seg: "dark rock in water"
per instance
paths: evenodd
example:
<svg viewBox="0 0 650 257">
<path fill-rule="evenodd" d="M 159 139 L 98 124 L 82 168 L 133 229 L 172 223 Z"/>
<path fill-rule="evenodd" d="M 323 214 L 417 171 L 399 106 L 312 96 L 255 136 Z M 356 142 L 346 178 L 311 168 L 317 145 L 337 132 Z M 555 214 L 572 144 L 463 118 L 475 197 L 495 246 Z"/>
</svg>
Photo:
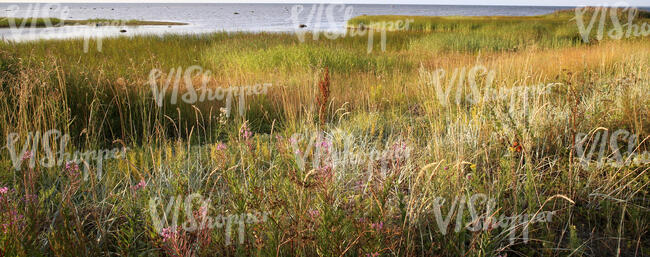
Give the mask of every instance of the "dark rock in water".
<svg viewBox="0 0 650 257">
<path fill-rule="evenodd" d="M 238 12 L 234 12 L 235 15 L 238 15 L 240 13 Z"/>
<path fill-rule="evenodd" d="M 114 10 L 114 8 L 111 8 L 111 10 Z"/>
<path fill-rule="evenodd" d="M 300 24 L 299 27 L 302 28 L 304 28 L 308 26 L 304 24 Z"/>
<path fill-rule="evenodd" d="M 122 33 L 126 33 L 128 31 L 124 29 L 123 29 L 119 31 Z"/>
</svg>

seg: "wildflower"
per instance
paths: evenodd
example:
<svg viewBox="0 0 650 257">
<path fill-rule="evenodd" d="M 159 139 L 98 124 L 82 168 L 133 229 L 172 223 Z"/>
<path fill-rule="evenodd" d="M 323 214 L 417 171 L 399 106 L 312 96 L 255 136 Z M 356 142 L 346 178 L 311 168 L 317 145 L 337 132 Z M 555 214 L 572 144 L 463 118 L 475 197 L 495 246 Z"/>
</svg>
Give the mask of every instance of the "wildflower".
<svg viewBox="0 0 650 257">
<path fill-rule="evenodd" d="M 206 217 L 208 212 L 208 210 L 207 206 L 200 206 L 199 211 L 198 211 L 200 216 L 202 217 Z"/>
<path fill-rule="evenodd" d="M 21 197 L 21 200 L 25 202 L 25 203 L 36 202 L 38 201 L 38 195 L 34 194 L 26 194 L 25 196 Z"/>
<path fill-rule="evenodd" d="M 380 223 L 372 223 L 371 225 L 371 229 L 378 230 L 378 231 L 382 229 L 383 227 L 383 222 L 378 222 Z"/>
<path fill-rule="evenodd" d="M 28 151 L 24 152 L 24 153 L 21 160 L 24 161 L 32 158 L 33 157 L 33 153 L 31 151 Z"/>
<path fill-rule="evenodd" d="M 175 229 L 171 228 L 163 228 L 161 234 L 164 243 L 165 242 L 171 239 L 175 236 L 176 232 Z"/>
<path fill-rule="evenodd" d="M 229 114 L 228 110 L 229 109 L 221 107 L 223 108 L 220 108 L 219 123 L 222 124 L 226 124 Z"/>
<path fill-rule="evenodd" d="M 239 134 L 245 139 L 243 140 L 248 140 L 252 136 L 252 132 L 249 129 L 247 125 L 247 122 L 244 122 L 244 123 L 240 129 Z"/>
<path fill-rule="evenodd" d="M 137 184 L 134 186 L 132 186 L 133 191 L 134 190 L 137 190 L 143 188 L 145 188 L 146 184 L 147 183 L 143 180 L 145 179 L 141 179 L 141 181 Z"/>
<path fill-rule="evenodd" d="M 319 217 L 320 216 L 320 212 L 317 210 L 312 210 L 314 209 L 310 210 L 309 209 L 309 214 L 311 219 L 315 219 Z"/>
<path fill-rule="evenodd" d="M 79 167 L 77 163 L 70 161 L 68 162 L 67 162 L 65 166 L 65 170 L 67 171 L 69 176 L 73 178 L 77 177 L 79 173 Z"/>
<path fill-rule="evenodd" d="M 8 192 L 8 188 L 7 187 L 3 187 L 1 188 L 0 189 L 0 194 L 4 194 Z"/>
<path fill-rule="evenodd" d="M 225 150 L 227 148 L 225 144 L 221 142 L 219 142 L 216 146 L 216 150 L 220 150 L 218 151 Z"/>
<path fill-rule="evenodd" d="M 368 253 L 367 252 L 366 257 L 375 257 L 379 256 L 379 252 L 373 252 L 375 253 L 370 254 L 372 253 Z"/>
<path fill-rule="evenodd" d="M 331 147 L 331 142 L 330 142 L 326 139 L 325 139 L 321 142 L 320 146 L 324 149 L 325 149 L 325 151 L 329 150 L 330 145 Z"/>
<path fill-rule="evenodd" d="M 523 149 L 520 143 L 516 141 L 512 144 L 511 150 L 515 152 L 521 153 Z"/>
</svg>

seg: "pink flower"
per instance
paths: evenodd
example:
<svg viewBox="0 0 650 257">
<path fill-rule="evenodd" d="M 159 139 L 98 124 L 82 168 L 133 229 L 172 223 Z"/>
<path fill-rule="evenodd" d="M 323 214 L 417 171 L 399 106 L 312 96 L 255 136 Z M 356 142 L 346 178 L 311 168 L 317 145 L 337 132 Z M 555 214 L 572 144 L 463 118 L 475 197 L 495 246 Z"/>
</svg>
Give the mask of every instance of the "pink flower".
<svg viewBox="0 0 650 257">
<path fill-rule="evenodd" d="M 32 158 L 33 157 L 33 153 L 31 151 L 28 151 L 24 152 L 24 153 L 21 160 L 24 161 Z"/>
<path fill-rule="evenodd" d="M 373 223 L 371 224 L 371 228 L 377 230 L 381 230 L 383 227 L 383 222 L 378 222 L 380 223 Z"/>
<path fill-rule="evenodd" d="M 370 253 L 366 254 L 366 257 L 375 257 L 379 256 L 379 252 L 375 252 L 371 254 Z"/>
<path fill-rule="evenodd" d="M 239 133 L 245 141 L 246 140 L 250 139 L 252 135 L 252 133 L 249 129 L 247 125 L 247 122 L 244 122 L 244 123 L 240 129 Z"/>
<path fill-rule="evenodd" d="M 199 213 L 202 217 L 206 217 L 208 212 L 208 208 L 205 206 L 201 206 L 199 209 Z"/>
<path fill-rule="evenodd" d="M 224 143 L 220 142 L 216 145 L 216 149 L 220 151 L 223 150 L 225 150 L 227 147 Z"/>
<path fill-rule="evenodd" d="M 326 139 L 321 142 L 321 147 L 322 147 L 326 150 L 328 150 L 330 145 L 332 144 Z"/>
<path fill-rule="evenodd" d="M 327 164 L 322 167 L 320 167 L 320 171 L 326 173 L 328 173 L 332 171 L 332 166 L 329 164 Z"/>
<path fill-rule="evenodd" d="M 320 215 L 319 211 L 317 210 L 312 210 L 314 209 L 310 210 L 309 209 L 309 214 L 311 218 L 311 219 L 315 219 L 319 217 Z"/>
<path fill-rule="evenodd" d="M 137 190 L 143 188 L 147 187 L 146 186 L 146 181 L 145 183 L 144 179 L 140 179 L 142 180 L 137 184 L 134 186 L 132 186 L 133 191 L 134 190 Z"/>
<path fill-rule="evenodd" d="M 65 169 L 68 173 L 70 177 L 75 177 L 78 175 L 79 171 L 79 167 L 77 163 L 70 161 L 71 162 L 67 162 L 65 166 Z"/>
<path fill-rule="evenodd" d="M 4 194 L 8 192 L 8 188 L 7 187 L 3 187 L 1 188 L 0 189 L 0 194 Z"/>
<path fill-rule="evenodd" d="M 170 239 L 171 239 L 175 236 L 176 232 L 176 230 L 172 228 L 163 228 L 161 233 L 162 239 L 163 237 L 163 242 L 165 242 Z"/>
</svg>

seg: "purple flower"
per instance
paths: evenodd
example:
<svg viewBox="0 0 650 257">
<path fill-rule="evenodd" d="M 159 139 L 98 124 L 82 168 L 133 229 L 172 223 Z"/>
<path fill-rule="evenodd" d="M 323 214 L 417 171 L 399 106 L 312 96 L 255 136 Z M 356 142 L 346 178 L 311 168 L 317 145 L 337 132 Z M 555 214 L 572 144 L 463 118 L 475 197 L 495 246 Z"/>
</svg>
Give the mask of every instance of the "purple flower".
<svg viewBox="0 0 650 257">
<path fill-rule="evenodd" d="M 323 140 L 321 143 L 321 147 L 325 148 L 327 150 L 331 144 L 327 139 Z"/>
<path fill-rule="evenodd" d="M 320 212 L 317 210 L 312 210 L 314 209 L 310 210 L 309 209 L 309 214 L 311 219 L 314 219 L 319 217 L 320 216 Z"/>
<path fill-rule="evenodd" d="M 373 223 L 371 224 L 371 228 L 377 230 L 381 230 L 383 227 L 383 222 L 378 222 L 380 223 Z"/>
<path fill-rule="evenodd" d="M 68 173 L 70 177 L 75 177 L 78 175 L 79 171 L 79 167 L 77 163 L 70 161 L 71 162 L 67 162 L 65 166 L 65 169 Z"/>
<path fill-rule="evenodd" d="M 27 194 L 20 199 L 26 203 L 33 202 L 37 202 L 38 200 L 38 195 L 34 194 Z"/>
<path fill-rule="evenodd" d="M 252 135 L 252 133 L 249 129 L 247 125 L 247 122 L 244 122 L 244 123 L 240 129 L 239 134 L 246 140 L 250 139 Z"/>
</svg>

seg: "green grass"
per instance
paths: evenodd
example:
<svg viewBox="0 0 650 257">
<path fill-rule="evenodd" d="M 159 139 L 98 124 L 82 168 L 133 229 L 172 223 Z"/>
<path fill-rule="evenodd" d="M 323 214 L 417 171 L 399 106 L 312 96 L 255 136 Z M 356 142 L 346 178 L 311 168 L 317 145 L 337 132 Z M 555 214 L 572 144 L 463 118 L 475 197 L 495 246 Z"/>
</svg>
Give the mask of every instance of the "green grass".
<svg viewBox="0 0 650 257">
<path fill-rule="evenodd" d="M 514 23 L 508 18 L 492 18 L 473 31 L 460 17 L 436 25 L 437 31 L 416 30 L 388 32 L 385 53 L 376 40 L 372 53 L 367 52 L 368 35 L 315 40 L 308 33 L 303 43 L 293 34 L 261 33 L 218 33 L 199 35 L 134 36 L 102 39 L 102 52 L 96 52 L 94 39 L 85 54 L 82 39 L 0 43 L 0 135 L 19 133 L 23 142 L 29 132 L 57 129 L 70 135 L 67 152 L 129 147 L 126 159 L 104 160 L 103 176 L 97 179 L 97 166 L 90 167 L 91 180 L 83 181 L 61 166 L 13 169 L 7 147 L 0 149 L 0 186 L 10 189 L 0 200 L 0 225 L 18 219 L 20 226 L 0 227 L 0 255 L 15 256 L 145 255 L 150 256 L 366 256 L 377 252 L 384 256 L 616 256 L 650 255 L 648 236 L 648 164 L 584 169 L 572 151 L 575 134 L 600 128 L 625 129 L 644 138 L 650 135 L 650 99 L 648 95 L 650 51 L 646 38 L 595 41 L 588 44 L 573 40 L 578 35 L 569 26 L 531 19 L 531 24 Z M 267 222 L 246 225 L 244 244 L 226 244 L 224 229 L 182 233 L 186 247 L 164 240 L 155 230 L 148 202 L 160 196 L 159 215 L 172 196 L 187 196 L 195 192 L 212 199 L 210 214 L 270 212 Z M 233 116 L 219 123 L 223 101 L 155 105 L 148 79 L 151 69 L 187 68 L 196 64 L 213 72 L 208 87 L 273 83 L 266 95 L 246 97 L 246 117 Z M 480 192 L 496 200 L 496 216 L 549 211 L 557 212 L 550 222 L 529 224 L 529 242 L 510 244 L 507 227 L 475 232 L 465 229 L 455 232 L 456 219 L 471 220 L 468 209 L 461 215 L 452 214 L 448 234 L 440 233 L 432 207 L 438 196 L 448 200 L 442 211 L 444 218 L 456 196 L 469 197 Z M 412 148 L 408 159 L 391 158 L 384 174 L 379 161 L 330 169 L 313 167 L 310 156 L 305 169 L 300 169 L 290 139 L 295 132 L 309 135 L 318 130 L 331 134 L 346 132 L 355 140 L 345 151 L 359 156 L 405 144 Z M 500 90 L 526 85 L 561 83 L 545 95 L 534 95 L 527 99 L 501 99 L 471 104 L 464 98 L 446 105 L 440 104 L 431 72 L 443 68 L 450 76 L 454 69 L 469 69 L 478 64 L 495 71 L 494 87 Z M 329 69 L 331 86 L 323 127 L 319 119 L 318 88 L 325 68 Z M 254 135 L 247 139 L 240 132 L 245 121 Z M 345 148 L 344 140 L 340 137 L 332 143 L 338 148 Z M 647 143 L 641 143 L 636 152 L 648 151 Z M 180 223 L 185 222 L 185 208 L 181 208 Z M 44 158 L 44 150 L 35 151 L 36 158 Z M 302 151 L 310 139 L 299 142 Z M 232 241 L 238 241 L 238 233 L 233 231 Z M 134 187 L 144 180 L 145 188 Z M 516 238 L 524 237 L 518 227 Z"/>
<path fill-rule="evenodd" d="M 8 28 L 12 26 L 20 27 L 22 23 L 26 27 L 38 27 L 53 26 L 57 25 L 61 23 L 61 19 L 55 18 L 14 18 L 0 17 L 0 28 Z"/>
<path fill-rule="evenodd" d="M 575 19 L 577 14 L 572 10 L 564 10 L 545 15 L 533 16 L 481 16 L 473 17 L 441 16 L 437 17 L 425 16 L 403 16 L 395 15 L 359 16 L 348 20 L 348 28 L 352 30 L 363 28 L 372 28 L 383 22 L 409 21 L 408 26 L 403 30 L 428 32 L 427 35 L 416 41 L 411 45 L 411 49 L 425 49 L 438 52 L 460 51 L 464 52 L 493 51 L 513 51 L 519 49 L 532 47 L 547 48 L 558 48 L 585 44 L 581 36 Z M 639 25 L 650 22 L 650 12 L 640 11 L 634 22 Z M 619 21 L 623 24 L 627 23 L 627 12 L 617 10 Z M 613 28 L 612 20 L 607 16 L 604 29 L 605 33 Z M 583 19 L 587 25 L 595 11 L 589 9 Z M 596 37 L 597 29 L 591 29 L 590 38 Z"/>
</svg>

